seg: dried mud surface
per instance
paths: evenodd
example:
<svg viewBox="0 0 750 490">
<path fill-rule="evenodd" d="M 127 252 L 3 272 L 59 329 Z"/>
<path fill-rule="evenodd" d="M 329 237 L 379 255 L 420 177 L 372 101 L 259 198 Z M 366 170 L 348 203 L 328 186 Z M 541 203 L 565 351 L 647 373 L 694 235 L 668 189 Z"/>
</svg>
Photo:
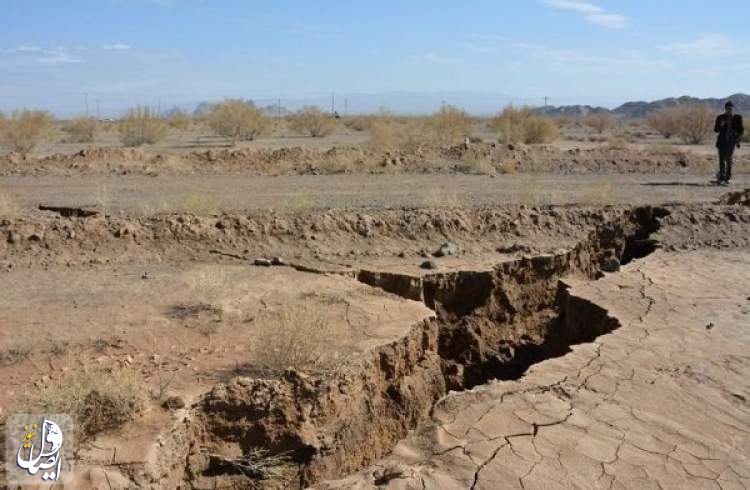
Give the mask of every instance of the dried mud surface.
<svg viewBox="0 0 750 490">
<path fill-rule="evenodd" d="M 401 320 L 397 335 L 369 344 L 328 373 L 281 371 L 274 376 L 236 376 L 193 387 L 186 407 L 169 413 L 149 412 L 119 433 L 95 440 L 97 446 L 121 444 L 129 435 L 142 434 L 126 464 L 113 464 L 92 449 L 72 488 L 91 488 L 105 482 L 112 488 L 301 488 L 317 484 L 324 488 L 535 488 L 561 481 L 584 488 L 698 488 L 700 484 L 747 485 L 747 395 L 746 333 L 739 328 L 747 314 L 741 286 L 749 274 L 750 216 L 749 190 L 730 193 L 717 202 L 652 206 L 506 206 L 454 209 L 331 210 L 306 214 L 232 213 L 208 217 L 179 214 L 141 217 L 90 215 L 59 209 L 0 222 L 0 280 L 65 271 L 98 273 L 108 269 L 181 270 L 201 264 L 254 268 L 255 258 L 283 257 L 284 269 L 263 269 L 267 275 L 296 275 L 289 283 L 305 283 L 304 276 L 319 277 L 336 294 L 336 281 L 349 285 L 339 291 L 344 301 L 359 301 L 371 291 L 386 291 L 380 300 L 425 313 Z M 713 282 L 728 293 L 719 299 L 692 290 L 691 284 Z M 662 400 L 672 404 L 677 422 L 666 421 L 659 411 Z M 713 427 L 687 431 L 709 413 L 718 418 Z M 703 394 L 689 403 L 681 403 L 693 388 Z M 241 354 L 212 353 L 225 361 Z M 239 298 L 253 302 L 253 288 Z M 694 351 L 709 346 L 692 362 Z M 707 329 L 704 320 L 721 327 Z"/>
</svg>

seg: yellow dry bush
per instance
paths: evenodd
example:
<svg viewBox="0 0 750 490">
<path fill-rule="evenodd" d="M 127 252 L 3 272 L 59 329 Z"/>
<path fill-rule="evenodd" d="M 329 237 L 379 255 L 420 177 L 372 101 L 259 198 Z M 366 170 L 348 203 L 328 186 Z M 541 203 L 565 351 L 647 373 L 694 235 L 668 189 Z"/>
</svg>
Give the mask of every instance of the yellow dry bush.
<svg viewBox="0 0 750 490">
<path fill-rule="evenodd" d="M 512 106 L 508 106 L 497 116 L 490 121 L 489 128 L 499 134 L 500 140 L 504 143 L 521 143 L 532 144 L 547 143 L 555 140 L 559 134 L 559 130 L 555 121 L 549 118 L 539 116 L 533 109 L 528 107 L 516 108 Z"/>
<path fill-rule="evenodd" d="M 327 136 L 333 133 L 336 127 L 336 122 L 333 117 L 325 113 L 318 108 L 313 106 L 307 106 L 294 114 L 288 117 L 289 121 L 289 127 L 294 131 L 301 134 L 306 134 L 312 137 L 322 137 Z"/>
<path fill-rule="evenodd" d="M 64 125 L 61 129 L 67 134 L 66 141 L 70 143 L 90 143 L 94 142 L 97 128 L 97 121 L 95 118 L 87 116 L 80 116 L 71 120 Z"/>
<path fill-rule="evenodd" d="M 434 134 L 437 143 L 442 144 L 453 144 L 458 142 L 471 134 L 473 122 L 466 112 L 456 107 L 448 105 L 444 107 L 438 112 L 430 116 L 427 121 L 427 124 Z"/>
<path fill-rule="evenodd" d="M 0 123 L 0 145 L 5 147 L 12 151 L 26 155 L 32 152 L 36 146 L 43 142 L 48 135 L 51 127 L 52 118 L 48 112 L 36 110 L 21 109 L 12 113 L 9 118 L 3 117 Z"/>
<path fill-rule="evenodd" d="M 334 339 L 340 338 L 342 332 L 325 316 L 321 306 L 313 303 L 299 303 L 276 311 L 263 313 L 254 320 L 256 326 L 251 343 L 252 356 L 254 361 L 265 368 L 281 371 L 290 368 L 298 370 L 320 370 L 332 367 L 337 358 L 336 352 L 332 351 L 331 346 Z"/>
<path fill-rule="evenodd" d="M 145 144 L 154 144 L 164 139 L 168 133 L 168 128 L 164 120 L 160 118 L 149 107 L 138 107 L 129 110 L 124 117 L 118 124 L 118 130 L 120 139 L 125 146 L 130 147 L 134 147 L 141 146 Z"/>
<path fill-rule="evenodd" d="M 38 386 L 14 408 L 16 413 L 64 413 L 72 415 L 77 428 L 77 432 L 87 438 L 103 430 L 115 428 L 133 419 L 143 406 L 143 381 L 135 370 L 122 368 L 113 370 L 97 369 L 78 371 L 60 377 Z"/>
<path fill-rule="evenodd" d="M 699 144 L 704 141 L 713 129 L 715 116 L 711 108 L 706 104 L 683 104 L 674 108 L 675 116 L 679 122 L 677 126 L 676 135 L 684 142 L 688 144 Z"/>
<path fill-rule="evenodd" d="M 190 128 L 192 120 L 191 116 L 184 110 L 176 109 L 171 112 L 167 118 L 167 123 L 169 127 L 178 130 L 184 131 Z"/>
<path fill-rule="evenodd" d="M 231 138 L 233 143 L 242 140 L 252 141 L 270 129 L 271 123 L 265 114 L 250 102 L 237 99 L 229 99 L 213 107 L 207 118 L 208 125 L 218 135 Z"/>
</svg>

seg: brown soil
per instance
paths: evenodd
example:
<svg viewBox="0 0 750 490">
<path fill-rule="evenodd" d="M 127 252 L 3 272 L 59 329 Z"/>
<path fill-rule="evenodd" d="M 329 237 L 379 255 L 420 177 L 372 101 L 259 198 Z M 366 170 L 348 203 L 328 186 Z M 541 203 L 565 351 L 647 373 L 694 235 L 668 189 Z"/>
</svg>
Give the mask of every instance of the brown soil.
<svg viewBox="0 0 750 490">
<path fill-rule="evenodd" d="M 413 150 L 373 150 L 362 147 L 337 147 L 322 149 L 306 147 L 223 149 L 192 151 L 177 154 L 163 153 L 150 154 L 139 149 L 101 148 L 84 149 L 75 154 L 56 154 L 44 157 L 26 159 L 16 154 L 0 156 L 0 175 L 44 175 L 114 174 L 118 175 L 197 174 L 227 173 L 256 175 L 358 173 L 485 173 L 492 169 L 500 173 L 537 173 L 541 172 L 571 174 L 600 173 L 713 173 L 715 156 L 670 149 L 657 151 L 639 148 L 633 145 L 562 148 L 552 145 L 504 145 L 497 143 L 471 143 L 447 147 L 420 147 Z M 750 158 L 738 152 L 735 167 L 736 174 L 750 171 Z M 474 162 L 487 162 L 483 167 Z"/>
<path fill-rule="evenodd" d="M 719 202 L 652 206 L 497 206 L 474 208 L 335 210 L 288 213 L 232 213 L 202 217 L 184 214 L 142 216 L 91 214 L 64 207 L 0 221 L 0 280 L 11 292 L 1 299 L 0 346 L 19 341 L 19 325 L 35 328 L 44 342 L 5 350 L 23 353 L 0 366 L 1 416 L 24 397 L 28 379 L 47 384 L 46 372 L 61 373 L 95 366 L 132 369 L 143 375 L 145 408 L 119 430 L 101 434 L 81 447 L 74 488 L 91 488 L 106 480 L 112 488 L 297 488 L 353 473 L 387 455 L 400 440 L 429 421 L 434 404 L 451 390 L 466 390 L 496 379 L 517 379 L 536 362 L 566 354 L 574 343 L 588 342 L 618 326 L 595 301 L 570 293 L 564 282 L 572 277 L 587 283 L 660 249 L 665 253 L 707 248 L 746 249 L 750 246 L 750 209 L 746 191 L 729 194 Z M 300 302 L 318 305 L 344 333 L 331 340 L 330 348 L 342 361 L 326 371 L 269 371 L 254 363 L 241 338 L 252 340 L 252 324 L 258 312 Z M 176 372 L 170 389 L 186 403 L 183 408 L 164 408 L 156 395 L 164 371 Z M 266 268 L 254 259 L 278 257 L 280 265 Z M 437 269 L 421 268 L 429 260 Z"/>
</svg>

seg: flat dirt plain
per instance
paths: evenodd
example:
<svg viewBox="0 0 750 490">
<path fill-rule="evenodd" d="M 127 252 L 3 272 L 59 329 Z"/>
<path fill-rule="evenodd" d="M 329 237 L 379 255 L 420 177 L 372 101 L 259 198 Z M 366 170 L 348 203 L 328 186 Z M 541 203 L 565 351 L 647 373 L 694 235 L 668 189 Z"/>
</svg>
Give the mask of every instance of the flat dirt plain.
<svg viewBox="0 0 750 490">
<path fill-rule="evenodd" d="M 151 489 L 277 488 L 510 489 L 744 489 L 750 487 L 750 161 L 744 148 L 739 153 L 731 187 L 711 186 L 714 158 L 710 147 L 665 148 L 652 141 L 621 145 L 580 143 L 570 139 L 546 146 L 503 145 L 486 140 L 406 152 L 371 150 L 349 133 L 291 147 L 271 141 L 228 148 L 159 147 L 140 150 L 51 146 L 35 156 L 0 155 L 0 420 L 20 410 L 68 411 L 76 416 L 76 471 L 66 488 Z"/>
</svg>

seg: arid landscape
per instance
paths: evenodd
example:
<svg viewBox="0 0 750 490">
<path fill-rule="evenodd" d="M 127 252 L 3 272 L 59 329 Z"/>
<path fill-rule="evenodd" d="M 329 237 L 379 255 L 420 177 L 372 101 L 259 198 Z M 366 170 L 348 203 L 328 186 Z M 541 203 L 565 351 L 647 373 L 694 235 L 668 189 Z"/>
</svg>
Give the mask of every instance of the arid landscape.
<svg viewBox="0 0 750 490">
<path fill-rule="evenodd" d="M 172 129 L 162 142 L 128 149 L 116 138 L 118 123 L 99 123 L 91 143 L 65 143 L 64 122 L 55 122 L 31 152 L 0 155 L 0 394 L 0 418 L 16 413 L 71 413 L 77 425 L 75 477 L 65 488 L 395 488 L 633 488 L 748 488 L 750 482 L 749 334 L 750 308 L 750 153 L 739 149 L 731 187 L 714 186 L 715 158 L 713 146 L 664 139 L 646 120 L 608 119 L 602 129 L 586 118 L 537 118 L 553 129 L 543 142 L 525 143 L 496 121 L 470 118 L 451 108 L 428 118 L 367 117 L 360 120 L 325 118 L 331 133 L 317 138 L 293 132 L 291 120 L 269 120 L 269 132 L 245 142 L 215 135 L 204 120 L 191 118 L 186 129 Z"/>
</svg>

